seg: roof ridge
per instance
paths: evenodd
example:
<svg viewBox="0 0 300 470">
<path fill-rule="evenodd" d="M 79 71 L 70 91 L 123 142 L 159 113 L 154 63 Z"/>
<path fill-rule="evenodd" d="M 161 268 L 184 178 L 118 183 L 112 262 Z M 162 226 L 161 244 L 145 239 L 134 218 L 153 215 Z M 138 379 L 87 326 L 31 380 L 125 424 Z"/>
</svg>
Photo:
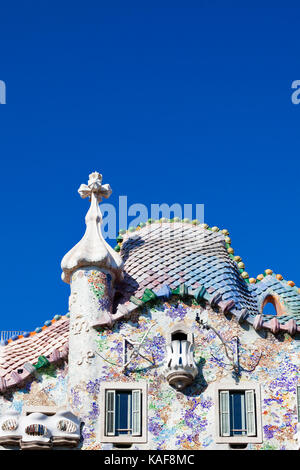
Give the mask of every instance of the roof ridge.
<svg viewBox="0 0 300 470">
<path fill-rule="evenodd" d="M 271 269 L 267 268 L 264 272 L 264 274 L 258 274 L 256 278 L 252 277 L 250 278 L 248 273 L 245 268 L 245 264 L 242 260 L 241 256 L 234 254 L 234 250 L 231 245 L 231 239 L 229 235 L 229 231 L 226 229 L 221 229 L 216 226 L 210 227 L 207 223 L 202 223 L 197 219 L 191 220 L 187 218 L 181 219 L 177 217 L 171 219 L 163 218 L 155 220 L 153 219 L 148 219 L 146 223 L 144 222 L 139 223 L 136 227 L 132 226 L 128 227 L 128 229 L 121 229 L 117 238 L 116 237 L 117 245 L 113 248 L 118 252 L 120 251 L 123 243 L 123 235 L 130 234 L 152 224 L 163 223 L 184 223 L 200 227 L 215 233 L 220 231 L 224 236 L 226 248 L 230 258 L 235 262 L 242 277 L 248 284 L 255 284 L 261 281 L 268 275 L 275 275 L 278 281 L 284 281 L 291 287 L 295 287 L 295 289 L 300 295 L 300 288 L 296 287 L 294 281 L 286 281 L 281 274 L 274 274 Z"/>
<path fill-rule="evenodd" d="M 142 222 L 135 227 L 129 227 L 127 230 L 123 229 L 119 231 L 119 234 L 116 240 L 117 244 L 114 248 L 118 253 L 121 249 L 123 241 L 123 235 L 127 234 L 129 235 L 134 232 L 140 230 L 145 227 L 157 223 L 183 223 L 193 225 L 212 232 L 215 233 L 220 232 L 224 236 L 225 244 L 229 257 L 234 261 L 237 266 L 242 278 L 247 282 L 249 282 L 249 276 L 245 269 L 245 265 L 242 261 L 241 256 L 234 255 L 234 250 L 231 245 L 231 239 L 229 236 L 229 231 L 226 229 L 220 229 L 219 227 L 215 226 L 210 227 L 207 223 L 202 223 L 197 219 L 190 220 L 186 218 L 182 219 L 177 217 L 170 219 L 162 218 L 158 220 L 148 219 L 146 223 Z"/>
<path fill-rule="evenodd" d="M 294 281 L 284 279 L 282 275 L 274 273 L 271 269 L 267 269 L 263 272 L 265 273 L 260 274 L 255 278 L 250 278 L 249 281 L 251 284 L 255 284 L 260 282 L 264 280 L 267 276 L 271 276 L 275 278 L 279 281 L 282 282 L 282 281 L 292 288 L 299 294 L 300 294 L 300 289 L 296 286 Z"/>
</svg>

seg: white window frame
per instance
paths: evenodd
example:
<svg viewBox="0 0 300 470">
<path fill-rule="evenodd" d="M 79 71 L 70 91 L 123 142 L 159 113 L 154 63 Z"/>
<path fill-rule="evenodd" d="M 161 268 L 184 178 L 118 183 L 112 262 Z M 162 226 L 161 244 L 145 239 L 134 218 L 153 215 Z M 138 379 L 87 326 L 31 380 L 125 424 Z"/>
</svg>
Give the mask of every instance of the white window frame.
<svg viewBox="0 0 300 470">
<path fill-rule="evenodd" d="M 120 444 L 141 443 L 147 443 L 147 424 L 148 420 L 147 401 L 147 391 L 148 387 L 146 382 L 108 382 L 101 385 L 100 400 L 100 441 Z M 141 431 L 140 435 L 130 434 L 132 435 L 122 435 L 116 436 L 110 435 L 106 435 L 106 391 L 113 391 L 117 392 L 122 390 L 131 391 L 140 391 L 141 409 L 142 410 L 141 417 Z"/>
<path fill-rule="evenodd" d="M 297 422 L 300 423 L 300 383 L 297 383 L 296 388 L 296 400 L 297 416 Z"/>
<path fill-rule="evenodd" d="M 262 434 L 262 424 L 261 403 L 261 399 L 260 386 L 252 383 L 253 382 L 243 382 L 239 384 L 234 384 L 228 381 L 224 382 L 226 381 L 215 384 L 215 424 L 215 442 L 218 443 L 238 444 L 255 443 L 263 443 Z M 255 396 L 255 406 L 256 428 L 256 436 L 245 435 L 225 436 L 221 436 L 220 413 L 220 392 L 235 392 L 239 391 L 244 392 L 249 391 L 253 391 Z"/>
</svg>

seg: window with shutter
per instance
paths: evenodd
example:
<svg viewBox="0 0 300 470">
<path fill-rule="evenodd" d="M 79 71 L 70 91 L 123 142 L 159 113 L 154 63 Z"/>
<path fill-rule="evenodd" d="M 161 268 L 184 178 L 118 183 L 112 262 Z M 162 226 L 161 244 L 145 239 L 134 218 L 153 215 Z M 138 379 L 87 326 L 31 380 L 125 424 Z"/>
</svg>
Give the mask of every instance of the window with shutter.
<svg viewBox="0 0 300 470">
<path fill-rule="evenodd" d="M 255 394 L 254 390 L 221 390 L 219 394 L 220 436 L 224 437 L 245 436 L 256 436 L 256 417 Z"/>
<path fill-rule="evenodd" d="M 261 398 L 260 385 L 250 382 L 245 382 L 238 384 L 233 384 L 230 380 L 225 380 L 215 385 L 215 395 L 217 406 L 217 421 L 215 438 L 217 443 L 239 444 L 252 443 L 263 443 L 261 404 Z M 300 415 L 300 385 L 299 383 L 298 406 L 298 410 Z"/>
<path fill-rule="evenodd" d="M 147 420 L 147 382 L 141 382 L 136 383 L 124 382 L 108 382 L 102 384 L 100 395 L 100 403 L 103 403 L 105 408 L 100 415 L 100 436 L 101 442 L 110 442 L 116 444 L 126 445 L 135 442 L 146 443 L 148 439 Z"/>
<path fill-rule="evenodd" d="M 105 442 L 130 442 L 131 438 L 135 441 L 144 442 L 146 437 L 146 416 L 142 415 L 146 413 L 146 393 L 147 387 L 145 383 L 138 388 L 131 388 L 126 384 L 116 384 L 116 389 L 105 387 L 102 395 L 105 402 L 105 420 L 102 420 L 101 435 Z M 114 384 L 108 384 L 113 386 Z"/>
<path fill-rule="evenodd" d="M 133 390 L 132 393 L 132 434 L 133 436 L 137 436 L 141 435 L 141 391 L 139 390 Z"/>
</svg>

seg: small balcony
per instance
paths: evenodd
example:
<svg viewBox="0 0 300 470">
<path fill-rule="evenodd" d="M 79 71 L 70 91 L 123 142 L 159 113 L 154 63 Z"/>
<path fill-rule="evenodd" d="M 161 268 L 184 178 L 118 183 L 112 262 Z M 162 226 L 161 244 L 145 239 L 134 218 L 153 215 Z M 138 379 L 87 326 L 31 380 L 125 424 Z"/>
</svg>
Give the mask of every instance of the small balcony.
<svg viewBox="0 0 300 470">
<path fill-rule="evenodd" d="M 165 376 L 169 384 L 179 390 L 181 390 L 193 382 L 198 373 L 197 367 L 194 361 L 194 348 L 192 343 L 187 340 L 187 335 L 180 332 L 172 335 L 172 340 L 166 347 L 166 364 L 163 370 Z"/>
<path fill-rule="evenodd" d="M 8 331 L 0 331 L 0 345 L 6 345 L 9 339 L 17 339 L 18 337 L 19 336 L 24 334 L 25 333 L 27 332 L 23 331 L 14 331 L 10 330 Z"/>
</svg>

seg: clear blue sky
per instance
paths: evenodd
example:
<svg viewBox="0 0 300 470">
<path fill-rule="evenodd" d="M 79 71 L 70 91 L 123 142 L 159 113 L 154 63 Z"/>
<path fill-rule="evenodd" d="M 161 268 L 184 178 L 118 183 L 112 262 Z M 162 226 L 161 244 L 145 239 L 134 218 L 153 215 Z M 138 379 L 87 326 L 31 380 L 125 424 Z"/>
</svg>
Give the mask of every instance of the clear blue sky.
<svg viewBox="0 0 300 470">
<path fill-rule="evenodd" d="M 2 1 L 0 16 L 0 78 L 7 84 L 7 105 L 0 105 L 1 197 L 1 280 L 1 329 L 32 330 L 57 314 L 65 314 L 68 309 L 69 286 L 61 281 L 60 261 L 63 256 L 82 236 L 88 203 L 77 195 L 79 184 L 87 182 L 89 172 L 99 170 L 114 191 L 109 201 L 117 205 L 119 195 L 128 195 L 128 203 L 204 203 L 206 223 L 229 229 L 235 252 L 243 257 L 249 275 L 254 277 L 268 267 L 300 286 L 299 259 L 299 152 L 300 106 L 291 103 L 291 82 L 300 78 L 300 9 L 290 2 L 241 2 L 228 2 L 206 1 L 139 2 L 65 1 Z"/>
</svg>

